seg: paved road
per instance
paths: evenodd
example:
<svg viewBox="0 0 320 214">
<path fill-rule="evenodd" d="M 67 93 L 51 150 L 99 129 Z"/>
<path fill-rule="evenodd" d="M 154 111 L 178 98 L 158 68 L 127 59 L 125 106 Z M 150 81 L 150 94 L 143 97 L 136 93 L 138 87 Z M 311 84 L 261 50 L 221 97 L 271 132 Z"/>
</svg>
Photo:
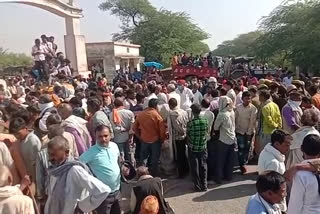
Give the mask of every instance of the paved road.
<svg viewBox="0 0 320 214">
<path fill-rule="evenodd" d="M 228 183 L 219 186 L 215 185 L 209 185 L 209 188 L 207 192 L 194 192 L 191 178 L 182 180 L 176 179 L 171 180 L 171 179 L 163 181 L 165 195 L 166 199 L 174 209 L 176 214 L 244 214 L 249 196 L 255 194 L 255 183 L 257 175 L 253 172 L 257 171 L 255 166 L 249 168 L 249 173 L 243 176 L 237 173 L 232 181 Z M 128 202 L 127 200 L 123 205 L 125 206 Z"/>
<path fill-rule="evenodd" d="M 191 181 L 183 180 L 170 181 L 170 183 L 173 182 L 172 187 L 167 189 L 165 193 L 166 198 L 177 214 L 244 214 L 245 210 L 248 200 L 249 196 L 255 194 L 255 185 L 256 175 L 247 175 L 245 176 L 237 175 L 233 181 L 219 186 L 215 185 L 209 185 L 209 189 L 206 193 L 200 192 L 193 192 L 193 186 Z"/>
</svg>

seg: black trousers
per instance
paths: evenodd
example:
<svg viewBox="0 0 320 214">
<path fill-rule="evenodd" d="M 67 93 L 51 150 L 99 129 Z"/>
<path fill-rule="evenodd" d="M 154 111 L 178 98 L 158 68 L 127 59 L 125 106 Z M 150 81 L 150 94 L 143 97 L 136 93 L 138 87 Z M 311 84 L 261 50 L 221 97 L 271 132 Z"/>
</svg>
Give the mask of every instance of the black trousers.
<svg viewBox="0 0 320 214">
<path fill-rule="evenodd" d="M 217 140 L 209 140 L 207 143 L 208 156 L 207 160 L 208 168 L 208 180 L 212 180 L 214 178 L 216 165 L 216 157 L 217 147 Z"/>
<path fill-rule="evenodd" d="M 108 196 L 96 210 L 95 210 L 97 214 L 121 214 L 121 211 L 119 202 L 121 197 L 120 195 L 120 191 L 115 191 L 117 192 L 110 193 Z"/>
<path fill-rule="evenodd" d="M 222 182 L 222 179 L 228 180 L 228 181 L 232 179 L 233 170 L 235 158 L 235 152 L 234 150 L 235 144 L 229 145 L 222 142 L 221 141 L 217 141 L 216 150 L 217 148 L 216 155 L 216 161 L 215 172 L 216 170 L 215 177 L 215 181 L 219 183 Z"/>
<path fill-rule="evenodd" d="M 186 139 L 182 140 L 175 140 L 176 147 L 177 151 L 176 150 L 177 158 L 177 162 L 178 174 L 180 178 L 187 176 L 189 173 L 189 167 L 188 160 L 186 154 Z"/>
<path fill-rule="evenodd" d="M 190 167 L 191 172 L 195 188 L 199 189 L 200 190 L 207 189 L 207 150 L 205 150 L 201 152 L 193 152 L 189 149 L 188 153 L 189 157 Z"/>
</svg>

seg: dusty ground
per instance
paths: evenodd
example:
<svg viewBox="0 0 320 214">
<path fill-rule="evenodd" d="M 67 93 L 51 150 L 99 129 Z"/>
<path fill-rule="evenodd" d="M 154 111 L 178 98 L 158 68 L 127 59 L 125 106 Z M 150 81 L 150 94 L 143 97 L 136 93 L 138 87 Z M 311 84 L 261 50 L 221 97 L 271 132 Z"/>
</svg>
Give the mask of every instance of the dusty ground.
<svg viewBox="0 0 320 214">
<path fill-rule="evenodd" d="M 163 180 L 165 195 L 166 199 L 174 209 L 176 214 L 244 214 L 249 196 L 255 194 L 255 182 L 257 175 L 254 173 L 256 168 L 251 166 L 248 174 L 243 176 L 236 172 L 234 179 L 230 182 L 219 186 L 217 185 L 209 185 L 209 188 L 207 192 L 193 192 L 193 185 L 190 178 L 182 180 L 176 179 Z M 128 198 L 124 198 L 124 202 L 123 207 L 127 207 Z"/>
</svg>

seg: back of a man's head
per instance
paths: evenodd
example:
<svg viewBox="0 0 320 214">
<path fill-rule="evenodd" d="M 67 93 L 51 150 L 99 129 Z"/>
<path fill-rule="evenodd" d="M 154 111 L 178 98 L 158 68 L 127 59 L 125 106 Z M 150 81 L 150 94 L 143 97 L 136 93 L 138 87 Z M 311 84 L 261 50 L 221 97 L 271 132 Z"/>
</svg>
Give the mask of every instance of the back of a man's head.
<svg viewBox="0 0 320 214">
<path fill-rule="evenodd" d="M 68 117 L 72 115 L 72 112 L 73 110 L 70 104 L 64 103 L 63 103 L 59 105 L 58 108 L 58 112 L 61 117 L 63 120 L 68 118 Z"/>
<path fill-rule="evenodd" d="M 210 107 L 210 103 L 208 99 L 203 99 L 201 102 L 201 107 L 206 109 Z"/>
<path fill-rule="evenodd" d="M 140 92 L 136 94 L 136 97 L 137 103 L 142 103 L 145 97 L 146 96 L 142 93 Z"/>
<path fill-rule="evenodd" d="M 201 106 L 198 104 L 195 104 L 191 105 L 191 108 L 193 115 L 199 115 L 201 111 Z"/>
<path fill-rule="evenodd" d="M 52 100 L 50 96 L 51 95 L 45 94 L 41 95 L 39 98 L 39 102 L 40 104 L 44 104 L 52 102 Z"/>
<path fill-rule="evenodd" d="M 301 147 L 302 152 L 306 155 L 310 157 L 318 158 L 319 157 L 316 157 L 320 155 L 320 138 L 319 136 L 314 134 L 309 134 L 311 135 L 307 135 L 303 140 Z"/>
<path fill-rule="evenodd" d="M 154 84 L 150 83 L 149 83 L 147 87 L 149 92 L 151 93 L 155 93 L 156 91 L 156 86 Z"/>
<path fill-rule="evenodd" d="M 48 138 L 51 139 L 57 136 L 63 136 L 64 130 L 64 128 L 59 124 L 54 124 L 49 126 L 48 127 Z"/>
<path fill-rule="evenodd" d="M 158 99 L 151 99 L 148 104 L 148 107 L 151 108 L 157 109 L 158 103 Z"/>
<path fill-rule="evenodd" d="M 15 134 L 20 130 L 26 128 L 27 128 L 27 124 L 26 124 L 25 120 L 19 117 L 18 118 L 14 118 L 14 119 L 10 121 L 9 128 L 9 133 L 14 134 Z"/>
<path fill-rule="evenodd" d="M 175 98 L 171 98 L 170 100 L 169 98 L 168 104 L 170 108 L 171 109 L 172 109 L 176 108 L 178 104 L 177 105 L 177 100 Z"/>
<path fill-rule="evenodd" d="M 114 104 L 115 108 L 118 108 L 123 106 L 123 99 L 118 97 L 118 99 L 117 97 L 114 101 Z"/>
</svg>

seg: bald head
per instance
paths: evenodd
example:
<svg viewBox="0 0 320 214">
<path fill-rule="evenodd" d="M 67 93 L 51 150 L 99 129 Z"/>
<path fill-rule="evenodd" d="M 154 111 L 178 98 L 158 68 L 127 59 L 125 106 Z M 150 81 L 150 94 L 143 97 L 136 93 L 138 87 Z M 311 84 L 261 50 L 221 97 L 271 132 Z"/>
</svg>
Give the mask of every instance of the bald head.
<svg viewBox="0 0 320 214">
<path fill-rule="evenodd" d="M 10 171 L 7 166 L 3 165 L 0 165 L 0 187 L 9 186 L 11 186 L 13 182 L 13 177 Z"/>
<path fill-rule="evenodd" d="M 72 115 L 72 110 L 73 112 L 71 105 L 64 103 L 63 102 L 60 106 L 59 104 L 58 111 L 59 114 L 63 120 L 67 119 L 68 117 Z"/>
</svg>

